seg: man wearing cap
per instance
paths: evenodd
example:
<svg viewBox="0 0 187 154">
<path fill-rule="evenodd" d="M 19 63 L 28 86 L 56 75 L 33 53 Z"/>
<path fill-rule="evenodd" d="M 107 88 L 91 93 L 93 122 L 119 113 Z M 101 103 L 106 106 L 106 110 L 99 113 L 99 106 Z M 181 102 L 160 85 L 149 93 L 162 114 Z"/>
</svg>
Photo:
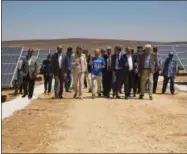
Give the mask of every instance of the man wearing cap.
<svg viewBox="0 0 187 154">
<path fill-rule="evenodd" d="M 108 98 L 110 97 L 110 93 L 112 86 L 112 75 L 111 62 L 112 52 L 112 48 L 109 46 L 107 46 L 106 49 L 106 55 L 103 56 L 103 57 L 105 61 L 105 66 L 106 66 L 103 70 L 103 80 L 102 78 L 103 82 L 103 95 Z"/>
<path fill-rule="evenodd" d="M 21 70 L 23 74 L 23 81 L 24 93 L 22 97 L 24 97 L 28 95 L 28 98 L 31 99 L 33 95 L 35 83 L 36 76 L 38 73 L 38 66 L 37 57 L 33 55 L 34 50 L 31 48 L 28 49 L 28 54 L 24 60 L 23 58 L 22 67 L 21 65 Z"/>
<path fill-rule="evenodd" d="M 139 73 L 141 77 L 141 92 L 139 98 L 142 99 L 143 99 L 143 98 L 145 91 L 146 83 L 148 79 L 149 93 L 149 99 L 151 100 L 153 99 L 152 95 L 153 89 L 152 91 L 153 87 L 153 74 L 155 70 L 155 68 L 157 65 L 157 59 L 156 54 L 152 52 L 152 46 L 150 44 L 146 44 L 148 45 L 145 45 L 145 52 L 144 52 L 140 55 L 139 62 Z"/>
<path fill-rule="evenodd" d="M 158 49 L 159 48 L 155 47 L 154 46 L 153 51 L 156 55 L 157 57 L 157 64 L 159 64 L 155 67 L 155 71 L 153 75 L 153 92 L 155 95 L 157 87 L 157 86 L 159 75 L 159 73 L 161 69 L 161 61 L 160 57 L 158 53 Z"/>
<path fill-rule="evenodd" d="M 70 92 L 70 88 L 72 80 L 72 55 L 73 51 L 72 47 L 69 47 L 67 50 L 67 73 L 65 82 L 65 86 L 66 92 Z"/>
<path fill-rule="evenodd" d="M 175 77 L 177 70 L 177 65 L 175 60 L 173 60 L 173 56 L 174 56 L 173 52 L 171 52 L 170 51 L 169 56 L 166 60 L 164 64 L 163 70 L 163 74 L 164 78 L 162 92 L 164 94 L 166 90 L 169 79 L 170 81 L 170 91 L 173 96 L 175 93 L 174 83 Z"/>
<path fill-rule="evenodd" d="M 51 92 L 52 80 L 53 76 L 52 71 L 52 55 L 50 54 L 48 54 L 47 59 L 43 61 L 43 63 L 40 70 L 41 74 L 43 74 L 44 82 L 44 94 L 48 93 L 49 95 Z"/>
<path fill-rule="evenodd" d="M 54 76 L 55 82 L 54 88 L 55 94 L 55 95 L 54 99 L 61 98 L 59 99 L 63 99 L 63 92 L 65 77 L 65 75 L 67 71 L 67 59 L 66 54 L 61 50 L 63 50 L 61 45 L 60 44 L 57 48 L 57 53 L 54 54 L 52 58 L 52 72 Z"/>
<path fill-rule="evenodd" d="M 113 93 L 113 97 L 120 98 L 119 93 L 119 91 L 120 85 L 123 80 L 123 72 L 120 62 L 121 58 L 121 54 L 122 48 L 120 46 L 116 46 L 114 49 L 114 53 L 111 58 L 111 62 L 112 76 Z"/>
</svg>

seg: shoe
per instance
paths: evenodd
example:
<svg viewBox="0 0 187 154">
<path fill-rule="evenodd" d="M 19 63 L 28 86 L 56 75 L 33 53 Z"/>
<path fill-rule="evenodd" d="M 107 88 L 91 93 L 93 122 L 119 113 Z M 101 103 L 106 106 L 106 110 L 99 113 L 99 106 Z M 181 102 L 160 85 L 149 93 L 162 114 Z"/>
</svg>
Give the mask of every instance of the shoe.
<svg viewBox="0 0 187 154">
<path fill-rule="evenodd" d="M 136 97 L 136 94 L 134 94 L 133 97 Z"/>
<path fill-rule="evenodd" d="M 28 96 L 28 99 L 32 99 L 32 96 Z"/>
<path fill-rule="evenodd" d="M 92 99 L 95 99 L 95 95 L 92 95 Z"/>
<path fill-rule="evenodd" d="M 174 91 L 173 93 L 172 91 L 171 95 L 175 95 Z"/>
<path fill-rule="evenodd" d="M 148 97 L 150 98 L 148 99 L 153 100 L 153 97 L 151 96 Z"/>
<path fill-rule="evenodd" d="M 46 94 L 46 91 L 44 91 L 44 94 Z"/>
<path fill-rule="evenodd" d="M 101 97 L 101 94 L 98 94 L 98 97 Z"/>
<path fill-rule="evenodd" d="M 115 94 L 113 94 L 113 99 L 115 96 Z"/>
<path fill-rule="evenodd" d="M 128 98 L 128 96 L 125 96 L 126 101 Z"/>
<path fill-rule="evenodd" d="M 23 98 L 27 96 L 27 94 L 25 94 L 21 97 Z"/>
<path fill-rule="evenodd" d="M 78 95 L 74 94 L 73 98 L 76 98 L 77 96 Z"/>
<path fill-rule="evenodd" d="M 83 97 L 81 96 L 77 97 L 80 99 L 83 99 Z"/>
<path fill-rule="evenodd" d="M 122 97 L 118 96 L 116 96 L 117 99 L 118 97 L 118 99 Z"/>
<path fill-rule="evenodd" d="M 106 98 L 110 98 L 110 95 L 106 95 Z"/>
<path fill-rule="evenodd" d="M 59 99 L 63 99 L 63 96 L 59 96 Z"/>
<path fill-rule="evenodd" d="M 56 96 L 52 97 L 52 99 L 59 99 L 57 98 L 59 97 Z"/>
<path fill-rule="evenodd" d="M 143 99 L 143 96 L 145 95 L 140 94 L 139 99 Z"/>
<path fill-rule="evenodd" d="M 90 88 L 88 92 L 91 93 L 92 91 Z"/>
</svg>

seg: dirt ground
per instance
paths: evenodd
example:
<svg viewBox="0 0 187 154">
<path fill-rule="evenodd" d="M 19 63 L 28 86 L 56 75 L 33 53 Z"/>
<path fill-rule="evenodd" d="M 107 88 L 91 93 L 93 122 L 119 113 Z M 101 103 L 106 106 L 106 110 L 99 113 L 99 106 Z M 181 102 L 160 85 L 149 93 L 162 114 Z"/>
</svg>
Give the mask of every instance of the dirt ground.
<svg viewBox="0 0 187 154">
<path fill-rule="evenodd" d="M 127 100 L 121 99 L 111 99 L 99 98 L 92 100 L 86 89 L 84 95 L 84 100 L 72 99 L 73 93 L 65 94 L 65 99 L 61 100 L 52 100 L 50 96 L 41 95 L 39 99 L 33 101 L 33 103 L 25 109 L 18 111 L 12 116 L 3 120 L 2 123 L 2 152 L 7 152 L 42 153 L 49 152 L 53 153 L 60 152 L 101 152 L 127 152 L 187 152 L 187 93 L 179 92 L 174 96 L 172 96 L 168 93 L 164 95 L 159 94 L 159 93 L 154 95 L 154 100 L 152 101 L 148 100 L 148 95 L 145 95 L 145 100 L 140 100 L 137 98 Z"/>
</svg>

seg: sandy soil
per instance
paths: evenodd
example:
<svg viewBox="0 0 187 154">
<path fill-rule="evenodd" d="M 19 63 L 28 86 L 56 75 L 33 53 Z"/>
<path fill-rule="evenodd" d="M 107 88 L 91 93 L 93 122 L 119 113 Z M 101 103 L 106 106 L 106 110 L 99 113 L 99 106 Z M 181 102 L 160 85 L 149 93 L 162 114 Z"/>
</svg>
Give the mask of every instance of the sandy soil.
<svg viewBox="0 0 187 154">
<path fill-rule="evenodd" d="M 187 152 L 187 93 L 178 92 L 174 97 L 168 94 L 164 95 L 156 94 L 153 101 L 148 100 L 148 96 L 145 94 L 145 100 L 131 99 L 126 101 L 123 99 L 110 99 L 98 98 L 94 100 L 91 99 L 89 94 L 85 92 L 83 100 L 78 100 L 72 99 L 73 93 L 64 95 L 66 99 L 62 100 L 52 100 L 50 96 L 46 96 L 42 95 L 38 100 L 33 101 L 33 103 L 25 109 L 17 112 L 12 116 L 2 121 L 2 151 L 5 152 L 74 152 Z"/>
</svg>

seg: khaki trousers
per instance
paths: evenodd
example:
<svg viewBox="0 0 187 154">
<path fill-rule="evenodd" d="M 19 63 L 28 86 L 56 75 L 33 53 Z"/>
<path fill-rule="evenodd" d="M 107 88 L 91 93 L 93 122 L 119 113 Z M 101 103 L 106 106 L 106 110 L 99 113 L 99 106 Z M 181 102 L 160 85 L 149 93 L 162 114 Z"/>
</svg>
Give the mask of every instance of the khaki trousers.
<svg viewBox="0 0 187 154">
<path fill-rule="evenodd" d="M 97 93 L 100 94 L 101 92 L 102 76 L 98 76 L 92 75 L 92 95 L 95 95 L 96 91 L 96 85 L 97 87 Z"/>
<path fill-rule="evenodd" d="M 149 94 L 149 96 L 152 96 L 153 86 L 153 73 L 150 73 L 150 70 L 145 70 L 147 69 L 143 70 L 141 77 L 141 94 L 144 95 L 145 91 L 146 83 L 148 79 Z"/>
<path fill-rule="evenodd" d="M 77 95 L 82 96 L 83 92 L 84 78 L 84 72 L 79 72 L 75 74 L 74 75 L 74 85 L 75 93 L 76 95 L 79 94 Z"/>
</svg>

